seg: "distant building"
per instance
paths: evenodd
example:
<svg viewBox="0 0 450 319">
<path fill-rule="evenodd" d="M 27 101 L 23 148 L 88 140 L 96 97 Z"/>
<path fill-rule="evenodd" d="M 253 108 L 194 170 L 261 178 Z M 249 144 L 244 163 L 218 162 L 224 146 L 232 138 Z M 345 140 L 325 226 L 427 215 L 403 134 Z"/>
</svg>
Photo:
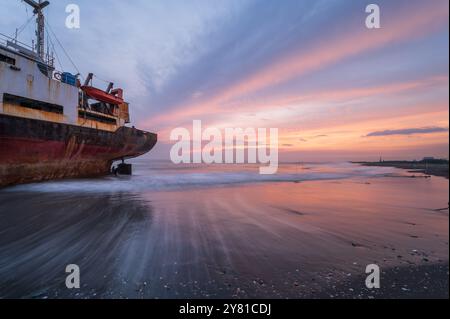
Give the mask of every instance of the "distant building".
<svg viewBox="0 0 450 319">
<path fill-rule="evenodd" d="M 436 159 L 433 157 L 425 157 L 424 156 L 423 161 L 427 161 L 434 160 Z"/>
</svg>

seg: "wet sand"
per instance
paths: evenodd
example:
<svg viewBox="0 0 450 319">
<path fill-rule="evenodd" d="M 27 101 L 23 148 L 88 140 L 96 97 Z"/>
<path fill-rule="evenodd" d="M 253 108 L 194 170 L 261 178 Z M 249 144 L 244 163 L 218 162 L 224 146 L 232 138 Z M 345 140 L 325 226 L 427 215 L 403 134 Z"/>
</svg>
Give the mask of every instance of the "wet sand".
<svg viewBox="0 0 450 319">
<path fill-rule="evenodd" d="M 45 193 L 28 191 L 0 192 L 0 296 L 6 298 L 381 298 L 448 297 L 448 257 L 449 251 L 448 180 L 437 177 L 429 179 L 402 179 L 391 177 L 378 177 L 302 182 L 288 182 L 192 188 L 183 190 L 88 193 L 67 192 Z M 366 264 L 378 264 L 382 270 L 381 289 L 374 291 L 364 287 Z M 81 270 L 81 289 L 71 291 L 65 287 L 65 268 L 67 264 L 78 264 Z"/>
</svg>

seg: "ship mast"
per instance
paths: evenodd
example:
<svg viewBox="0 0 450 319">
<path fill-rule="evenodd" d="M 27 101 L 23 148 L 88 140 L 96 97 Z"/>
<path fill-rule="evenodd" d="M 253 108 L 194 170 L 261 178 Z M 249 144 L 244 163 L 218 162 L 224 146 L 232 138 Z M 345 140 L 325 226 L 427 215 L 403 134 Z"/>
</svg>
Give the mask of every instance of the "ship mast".
<svg viewBox="0 0 450 319">
<path fill-rule="evenodd" d="M 45 58 L 45 48 L 44 44 L 45 38 L 45 19 L 42 10 L 44 8 L 50 4 L 49 1 L 44 1 L 38 0 L 38 2 L 31 0 L 24 0 L 27 4 L 34 8 L 34 14 L 38 15 L 36 20 L 37 26 L 36 33 L 37 41 L 36 48 L 39 56 L 43 61 Z"/>
</svg>

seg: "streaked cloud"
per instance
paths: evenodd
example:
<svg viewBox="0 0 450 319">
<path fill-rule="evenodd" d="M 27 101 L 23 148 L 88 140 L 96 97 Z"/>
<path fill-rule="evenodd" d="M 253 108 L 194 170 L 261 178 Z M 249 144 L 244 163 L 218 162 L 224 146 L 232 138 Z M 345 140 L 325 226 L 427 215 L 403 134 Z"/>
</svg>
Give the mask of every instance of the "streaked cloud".
<svg viewBox="0 0 450 319">
<path fill-rule="evenodd" d="M 449 128 L 433 127 L 425 127 L 421 128 L 411 128 L 392 130 L 388 130 L 372 132 L 366 135 L 366 137 L 378 137 L 382 136 L 403 135 L 425 134 L 448 132 Z"/>
</svg>

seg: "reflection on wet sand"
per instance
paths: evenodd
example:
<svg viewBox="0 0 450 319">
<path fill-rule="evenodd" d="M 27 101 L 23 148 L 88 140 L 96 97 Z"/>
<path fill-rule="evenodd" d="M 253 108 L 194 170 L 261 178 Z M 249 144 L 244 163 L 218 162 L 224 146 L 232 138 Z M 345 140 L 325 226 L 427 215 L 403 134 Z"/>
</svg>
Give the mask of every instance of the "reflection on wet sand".
<svg viewBox="0 0 450 319">
<path fill-rule="evenodd" d="M 240 298 L 367 297 L 375 294 L 364 288 L 365 265 L 377 263 L 386 273 L 382 296 L 448 296 L 448 210 L 440 210 L 448 204 L 448 181 L 442 178 L 408 179 L 390 177 L 354 178 L 310 182 L 288 182 L 193 188 L 181 190 L 109 193 L 63 192 L 0 192 L 0 297 L 153 298 L 188 298 L 227 297 Z M 65 265 L 74 263 L 81 267 L 81 290 L 68 290 L 65 286 Z"/>
</svg>

